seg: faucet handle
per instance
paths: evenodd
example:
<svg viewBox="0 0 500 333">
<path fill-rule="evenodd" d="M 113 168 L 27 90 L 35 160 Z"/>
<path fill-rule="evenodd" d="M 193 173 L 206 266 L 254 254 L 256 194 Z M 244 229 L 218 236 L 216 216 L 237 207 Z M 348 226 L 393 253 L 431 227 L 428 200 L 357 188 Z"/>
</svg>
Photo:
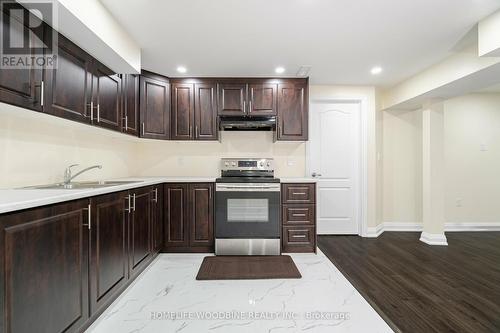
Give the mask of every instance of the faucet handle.
<svg viewBox="0 0 500 333">
<path fill-rule="evenodd" d="M 64 176 L 64 182 L 68 182 L 71 177 L 71 168 L 80 165 L 78 164 L 73 164 L 69 166 L 65 169 Z"/>
</svg>

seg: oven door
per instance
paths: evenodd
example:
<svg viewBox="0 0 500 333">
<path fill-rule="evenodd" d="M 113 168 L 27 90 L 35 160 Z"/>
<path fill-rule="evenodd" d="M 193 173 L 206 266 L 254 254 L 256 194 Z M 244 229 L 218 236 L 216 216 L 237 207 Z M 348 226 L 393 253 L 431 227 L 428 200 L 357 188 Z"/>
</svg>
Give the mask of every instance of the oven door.
<svg viewBox="0 0 500 333">
<path fill-rule="evenodd" d="M 218 183 L 216 186 L 216 217 L 215 234 L 216 238 L 249 238 L 253 239 L 264 238 L 280 238 L 279 208 L 280 204 L 280 184 L 248 183 Z"/>
</svg>

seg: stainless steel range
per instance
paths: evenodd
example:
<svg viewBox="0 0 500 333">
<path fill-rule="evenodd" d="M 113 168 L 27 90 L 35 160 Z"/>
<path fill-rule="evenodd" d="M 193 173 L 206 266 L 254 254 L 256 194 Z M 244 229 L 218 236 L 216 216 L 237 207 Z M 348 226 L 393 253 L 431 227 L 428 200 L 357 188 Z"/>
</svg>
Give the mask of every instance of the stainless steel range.
<svg viewBox="0 0 500 333">
<path fill-rule="evenodd" d="M 279 220 L 280 208 L 280 180 L 274 177 L 274 160 L 267 158 L 258 158 L 254 159 L 221 159 L 221 178 L 216 179 L 216 204 L 215 245 L 216 255 L 280 255 L 280 225 Z"/>
</svg>

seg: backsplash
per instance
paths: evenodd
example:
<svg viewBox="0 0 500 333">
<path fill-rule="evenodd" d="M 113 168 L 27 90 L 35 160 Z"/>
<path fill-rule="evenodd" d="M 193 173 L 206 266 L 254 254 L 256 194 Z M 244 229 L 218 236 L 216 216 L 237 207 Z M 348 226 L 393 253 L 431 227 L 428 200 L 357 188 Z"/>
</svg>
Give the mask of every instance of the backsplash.
<svg viewBox="0 0 500 333">
<path fill-rule="evenodd" d="M 146 140 L 90 126 L 0 103 L 0 188 L 9 188 L 58 182 L 62 181 L 64 168 L 70 164 L 78 163 L 83 166 L 102 164 L 104 169 L 92 171 L 81 176 L 79 180 L 105 179 L 134 176 L 203 176 L 216 177 L 219 173 L 219 160 L 223 157 L 268 157 L 276 159 L 276 177 L 302 177 L 305 173 L 305 142 L 281 142 L 273 143 L 272 132 L 221 132 L 221 142 L 183 142 Z"/>
</svg>

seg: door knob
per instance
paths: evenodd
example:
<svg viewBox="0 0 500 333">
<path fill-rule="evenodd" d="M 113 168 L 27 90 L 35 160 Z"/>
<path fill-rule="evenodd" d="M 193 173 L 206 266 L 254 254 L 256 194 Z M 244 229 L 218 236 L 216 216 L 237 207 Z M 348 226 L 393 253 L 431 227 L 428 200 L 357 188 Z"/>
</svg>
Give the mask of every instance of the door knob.
<svg viewBox="0 0 500 333">
<path fill-rule="evenodd" d="M 321 177 L 322 175 L 318 173 L 314 172 L 312 173 L 312 177 Z"/>
</svg>

